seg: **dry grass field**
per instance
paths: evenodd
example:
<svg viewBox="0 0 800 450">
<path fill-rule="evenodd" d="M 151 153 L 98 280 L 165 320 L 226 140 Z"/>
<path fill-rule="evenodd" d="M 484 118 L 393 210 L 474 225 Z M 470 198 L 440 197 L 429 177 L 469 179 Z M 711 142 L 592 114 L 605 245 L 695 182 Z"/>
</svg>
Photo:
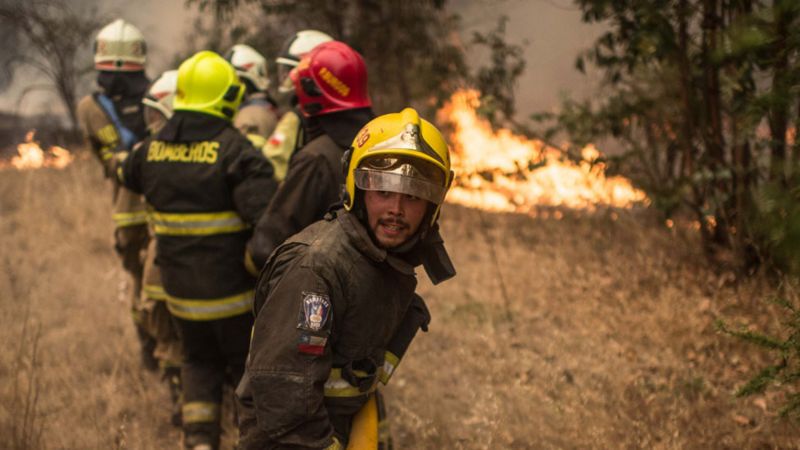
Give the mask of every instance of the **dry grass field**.
<svg viewBox="0 0 800 450">
<path fill-rule="evenodd" d="M 775 418 L 780 398 L 773 395 L 736 400 L 731 393 L 764 361 L 758 352 L 714 330 L 714 319 L 760 327 L 777 327 L 780 311 L 763 300 L 773 291 L 768 282 L 759 278 L 735 282 L 706 268 L 690 233 L 665 230 L 646 212 L 589 215 L 565 212 L 561 220 L 488 213 L 447 204 L 443 214 L 443 233 L 460 275 L 434 288 L 421 276 L 420 290 L 434 315 L 429 333 L 419 335 L 386 391 L 397 449 L 541 449 L 608 448 L 687 449 L 800 448 L 800 428 Z M 136 340 L 124 296 L 124 275 L 111 248 L 110 198 L 97 163 L 84 157 L 63 171 L 0 171 L 0 449 L 177 449 L 179 432 L 168 425 L 168 393 L 156 376 L 141 370 Z"/>
</svg>

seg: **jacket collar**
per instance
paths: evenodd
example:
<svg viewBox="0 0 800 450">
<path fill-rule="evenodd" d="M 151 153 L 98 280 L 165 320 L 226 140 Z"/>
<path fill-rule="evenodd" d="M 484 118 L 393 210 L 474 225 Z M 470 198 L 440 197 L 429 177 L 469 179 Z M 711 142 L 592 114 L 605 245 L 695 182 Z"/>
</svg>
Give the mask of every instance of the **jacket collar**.
<svg viewBox="0 0 800 450">
<path fill-rule="evenodd" d="M 334 214 L 340 225 L 351 242 L 356 249 L 367 257 L 376 262 L 386 262 L 394 269 L 404 274 L 413 276 L 415 273 L 414 266 L 402 259 L 389 253 L 375 244 L 367 230 L 358 218 L 354 214 L 341 210 L 337 210 Z"/>
<path fill-rule="evenodd" d="M 157 139 L 163 140 L 169 142 L 191 142 L 211 139 L 230 126 L 229 122 L 223 119 L 207 114 L 191 111 L 176 111 L 159 133 Z"/>
</svg>

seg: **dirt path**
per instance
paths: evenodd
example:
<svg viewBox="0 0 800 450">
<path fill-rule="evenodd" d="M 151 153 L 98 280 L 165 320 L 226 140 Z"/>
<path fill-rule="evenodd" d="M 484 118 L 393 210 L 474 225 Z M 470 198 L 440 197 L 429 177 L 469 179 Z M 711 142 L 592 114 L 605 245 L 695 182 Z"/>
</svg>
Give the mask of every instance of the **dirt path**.
<svg viewBox="0 0 800 450">
<path fill-rule="evenodd" d="M 420 290 L 434 315 L 430 333 L 419 335 L 386 391 L 397 449 L 652 448 L 798 448 L 800 430 L 774 419 L 778 398 L 734 399 L 731 393 L 757 366 L 756 354 L 714 331 L 713 320 L 720 316 L 736 323 L 775 324 L 777 312 L 763 303 L 765 284 L 754 279 L 733 287 L 702 266 L 702 258 L 680 237 L 663 230 L 642 214 L 579 216 L 568 214 L 561 220 L 489 214 L 448 204 L 443 215 L 443 233 L 460 275 L 434 288 L 421 276 Z M 137 357 L 135 337 L 122 293 L 124 277 L 111 248 L 110 200 L 95 161 L 81 160 L 65 171 L 0 172 L 0 338 L 5 344 L 0 352 L 0 436 L 16 442 L 35 438 L 39 428 L 42 448 L 87 449 L 129 448 L 134 449 L 175 448 L 179 433 L 168 425 L 167 392 L 155 376 L 141 371 Z"/>
</svg>

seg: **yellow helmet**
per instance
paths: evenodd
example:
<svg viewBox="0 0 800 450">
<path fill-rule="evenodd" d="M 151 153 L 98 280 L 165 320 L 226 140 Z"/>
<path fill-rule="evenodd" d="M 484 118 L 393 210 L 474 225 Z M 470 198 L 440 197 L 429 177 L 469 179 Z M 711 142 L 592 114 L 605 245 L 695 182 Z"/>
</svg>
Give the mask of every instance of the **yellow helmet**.
<svg viewBox="0 0 800 450">
<path fill-rule="evenodd" d="M 361 190 L 377 190 L 402 193 L 422 198 L 436 205 L 430 224 L 436 223 L 441 205 L 453 179 L 453 173 L 450 168 L 450 159 L 447 145 L 442 135 L 434 125 L 418 116 L 417 110 L 407 108 L 399 113 L 386 114 L 373 119 L 360 130 L 353 142 L 350 152 L 345 184 L 347 196 L 344 203 L 345 210 L 353 209 L 357 186 Z"/>
<path fill-rule="evenodd" d="M 177 88 L 174 104 L 174 111 L 193 111 L 213 115 L 230 121 L 236 113 L 240 104 L 245 90 L 237 75 L 233 66 L 218 54 L 210 51 L 201 51 L 188 59 L 181 64 L 178 70 Z"/>
</svg>

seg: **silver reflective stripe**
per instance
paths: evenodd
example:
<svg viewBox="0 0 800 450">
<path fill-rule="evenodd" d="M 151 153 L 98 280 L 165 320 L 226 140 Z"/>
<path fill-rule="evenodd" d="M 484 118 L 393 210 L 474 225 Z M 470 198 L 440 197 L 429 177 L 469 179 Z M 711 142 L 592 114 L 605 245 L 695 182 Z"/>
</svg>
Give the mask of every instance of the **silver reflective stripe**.
<svg viewBox="0 0 800 450">
<path fill-rule="evenodd" d="M 228 233 L 240 231 L 249 227 L 244 223 L 235 211 L 229 211 L 206 213 L 165 213 L 154 211 L 150 213 L 150 220 L 156 234 L 167 235 L 208 235 Z"/>
<path fill-rule="evenodd" d="M 167 295 L 167 303 L 169 311 L 176 316 L 188 320 L 200 321 L 221 319 L 236 316 L 251 311 L 253 303 L 254 291 L 251 290 L 243 293 L 228 297 L 215 299 L 183 299 Z"/>
<path fill-rule="evenodd" d="M 182 407 L 182 418 L 184 423 L 203 423 L 214 422 L 217 420 L 219 413 L 219 404 L 208 402 L 187 402 Z"/>
</svg>

